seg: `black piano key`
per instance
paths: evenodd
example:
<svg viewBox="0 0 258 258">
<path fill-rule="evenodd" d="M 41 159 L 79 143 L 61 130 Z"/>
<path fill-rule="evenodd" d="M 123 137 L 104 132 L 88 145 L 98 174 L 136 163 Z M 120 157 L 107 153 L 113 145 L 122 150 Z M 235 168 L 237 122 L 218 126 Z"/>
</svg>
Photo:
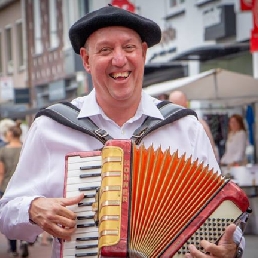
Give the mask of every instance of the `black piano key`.
<svg viewBox="0 0 258 258">
<path fill-rule="evenodd" d="M 79 250 L 84 249 L 96 248 L 99 246 L 96 244 L 94 245 L 87 245 L 75 246 L 75 249 Z"/>
<path fill-rule="evenodd" d="M 78 207 L 89 206 L 93 206 L 91 205 L 95 202 L 81 202 L 83 203 L 78 203 Z"/>
<path fill-rule="evenodd" d="M 93 223 L 89 223 L 79 224 L 78 223 L 77 228 L 88 228 L 89 227 L 96 226 L 95 222 L 91 222 Z"/>
<path fill-rule="evenodd" d="M 96 196 L 96 194 L 88 194 L 84 195 L 84 198 L 95 198 Z"/>
<path fill-rule="evenodd" d="M 99 254 L 97 252 L 95 253 L 85 253 L 75 254 L 75 257 L 95 257 Z"/>
<path fill-rule="evenodd" d="M 97 235 L 96 237 L 82 237 L 76 238 L 76 241 L 87 241 L 98 240 L 98 239 Z"/>
<path fill-rule="evenodd" d="M 83 220 L 90 219 L 94 219 L 94 216 L 90 215 L 88 216 L 77 216 L 77 220 Z"/>
<path fill-rule="evenodd" d="M 97 169 L 101 169 L 101 165 L 98 165 L 94 166 L 84 166 L 80 167 L 80 170 L 88 170 Z"/>
<path fill-rule="evenodd" d="M 89 186 L 91 187 L 81 187 L 77 189 L 80 191 L 86 191 L 95 190 L 99 187 L 93 186 Z"/>
<path fill-rule="evenodd" d="M 80 178 L 86 178 L 99 177 L 101 176 L 101 173 L 97 173 L 93 174 L 82 174 L 81 173 Z"/>
</svg>

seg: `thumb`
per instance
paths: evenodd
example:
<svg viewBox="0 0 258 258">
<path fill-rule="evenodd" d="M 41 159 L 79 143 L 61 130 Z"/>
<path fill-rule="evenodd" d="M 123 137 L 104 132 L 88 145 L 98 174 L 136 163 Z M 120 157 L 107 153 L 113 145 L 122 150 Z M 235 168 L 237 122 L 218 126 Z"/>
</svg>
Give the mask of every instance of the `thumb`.
<svg viewBox="0 0 258 258">
<path fill-rule="evenodd" d="M 226 244 L 230 244 L 234 243 L 233 236 L 234 233 L 236 229 L 236 225 L 234 224 L 232 224 L 228 226 L 225 231 L 220 241 L 218 242 L 223 245 Z"/>
<path fill-rule="evenodd" d="M 84 199 L 84 195 L 83 193 L 79 195 L 74 197 L 62 198 L 58 199 L 60 200 L 60 205 L 65 206 L 69 206 L 77 204 Z"/>
</svg>

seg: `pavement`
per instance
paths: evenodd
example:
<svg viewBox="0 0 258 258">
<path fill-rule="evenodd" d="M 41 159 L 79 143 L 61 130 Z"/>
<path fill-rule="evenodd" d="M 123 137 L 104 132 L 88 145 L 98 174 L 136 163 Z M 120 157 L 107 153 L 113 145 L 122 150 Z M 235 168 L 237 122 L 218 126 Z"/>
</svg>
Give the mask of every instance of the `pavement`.
<svg viewBox="0 0 258 258">
<path fill-rule="evenodd" d="M 29 246 L 29 258 L 50 258 L 51 256 L 51 244 L 50 242 L 48 246 L 42 246 L 40 243 L 40 241 L 36 241 L 33 246 Z M 8 251 L 8 241 L 5 237 L 5 236 L 0 233 L 0 258 L 8 258 L 10 257 Z M 19 253 L 19 240 L 17 246 L 17 250 Z"/>
<path fill-rule="evenodd" d="M 258 258 L 258 235 L 247 235 L 245 236 L 246 240 L 246 247 L 243 258 Z M 40 241 L 36 241 L 33 246 L 29 246 L 29 254 L 30 252 L 29 258 L 50 258 L 51 256 L 51 245 L 47 246 L 41 246 Z M 8 243 L 5 237 L 0 233 L 0 258 L 8 258 L 10 257 L 8 253 L 7 254 L 8 247 Z"/>
</svg>

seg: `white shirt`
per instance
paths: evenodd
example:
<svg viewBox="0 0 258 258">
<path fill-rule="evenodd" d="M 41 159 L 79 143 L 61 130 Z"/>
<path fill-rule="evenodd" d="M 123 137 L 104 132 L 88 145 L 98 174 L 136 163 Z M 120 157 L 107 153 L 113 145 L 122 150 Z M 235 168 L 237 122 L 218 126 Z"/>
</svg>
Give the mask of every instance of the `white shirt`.
<svg viewBox="0 0 258 258">
<path fill-rule="evenodd" d="M 248 141 L 247 140 L 247 135 L 245 131 L 244 130 L 240 130 L 234 133 L 233 132 L 228 135 L 228 139 L 227 139 L 225 148 L 225 152 L 221 159 L 221 163 L 224 164 L 233 164 L 234 162 L 241 163 L 245 161 L 245 153 Z"/>
<path fill-rule="evenodd" d="M 33 242 L 38 234 L 42 234 L 42 229 L 36 225 L 32 225 L 29 221 L 28 210 L 31 202 L 34 198 L 42 196 L 49 197 L 63 197 L 65 162 L 65 155 L 72 152 L 81 151 L 88 151 L 101 148 L 102 144 L 94 138 L 80 132 L 64 126 L 47 117 L 42 116 L 34 121 L 27 135 L 21 154 L 17 168 L 9 184 L 4 196 L 0 201 L 0 231 L 9 238 L 22 239 Z M 153 145 L 155 149 L 161 145 L 163 150 L 170 148 L 171 152 L 178 150 L 180 155 L 185 152 L 188 157 L 192 156 L 193 160 L 197 158 L 212 167 L 217 171 L 219 170 L 210 142 L 202 126 L 194 116 L 187 116 L 171 124 L 167 125 L 148 135 L 142 140 L 146 147 Z M 120 139 L 127 139 L 131 137 L 133 132 L 138 128 L 147 116 L 164 119 L 156 106 L 158 100 L 151 97 L 143 92 L 140 104 L 134 117 L 130 119 L 121 127 L 106 116 L 96 102 L 94 89 L 88 96 L 78 98 L 71 102 L 81 109 L 78 118 L 90 117 L 100 128 L 105 129 L 113 138 Z M 52 258 L 56 258 L 60 257 L 59 243 L 55 240 L 53 247 Z"/>
</svg>

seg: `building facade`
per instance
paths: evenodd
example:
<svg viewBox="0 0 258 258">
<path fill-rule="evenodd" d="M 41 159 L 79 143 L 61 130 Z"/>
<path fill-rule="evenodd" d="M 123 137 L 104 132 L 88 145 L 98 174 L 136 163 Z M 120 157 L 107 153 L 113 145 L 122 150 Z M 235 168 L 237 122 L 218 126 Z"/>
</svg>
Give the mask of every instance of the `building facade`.
<svg viewBox="0 0 258 258">
<path fill-rule="evenodd" d="M 25 17 L 24 6 L 24 1 L 12 0 L 0 0 L 0 76 L 0 117 L 6 117 L 13 111 L 19 112 L 26 109 L 30 101 L 28 87 L 28 79 L 26 59 L 25 22 L 24 21 Z"/>
<path fill-rule="evenodd" d="M 87 94 L 92 88 L 91 78 L 84 70 L 79 56 L 73 52 L 68 36 L 68 32 L 71 25 L 84 14 L 110 4 L 119 4 L 124 9 L 128 4 L 132 5 L 135 12 L 153 20 L 159 24 L 162 30 L 162 39 L 160 43 L 148 50 L 144 80 L 144 87 L 156 83 L 180 77 L 193 75 L 211 68 L 223 68 L 237 72 L 252 75 L 253 71 L 252 55 L 250 51 L 250 37 L 253 24 L 251 12 L 243 12 L 240 8 L 240 0 L 139 0 L 12 0 L 0 0 L 0 76 L 2 83 L 8 86 L 1 98 L 1 117 L 11 115 L 10 108 L 14 111 L 15 115 L 25 105 L 28 110 L 21 114 L 21 116 L 35 112 L 40 108 L 59 101 L 68 100 L 80 95 Z M 24 95 L 29 93 L 30 101 L 17 103 L 16 98 L 20 89 L 25 90 Z M 16 91 L 13 97 L 8 95 L 8 89 L 13 87 Z"/>
</svg>

